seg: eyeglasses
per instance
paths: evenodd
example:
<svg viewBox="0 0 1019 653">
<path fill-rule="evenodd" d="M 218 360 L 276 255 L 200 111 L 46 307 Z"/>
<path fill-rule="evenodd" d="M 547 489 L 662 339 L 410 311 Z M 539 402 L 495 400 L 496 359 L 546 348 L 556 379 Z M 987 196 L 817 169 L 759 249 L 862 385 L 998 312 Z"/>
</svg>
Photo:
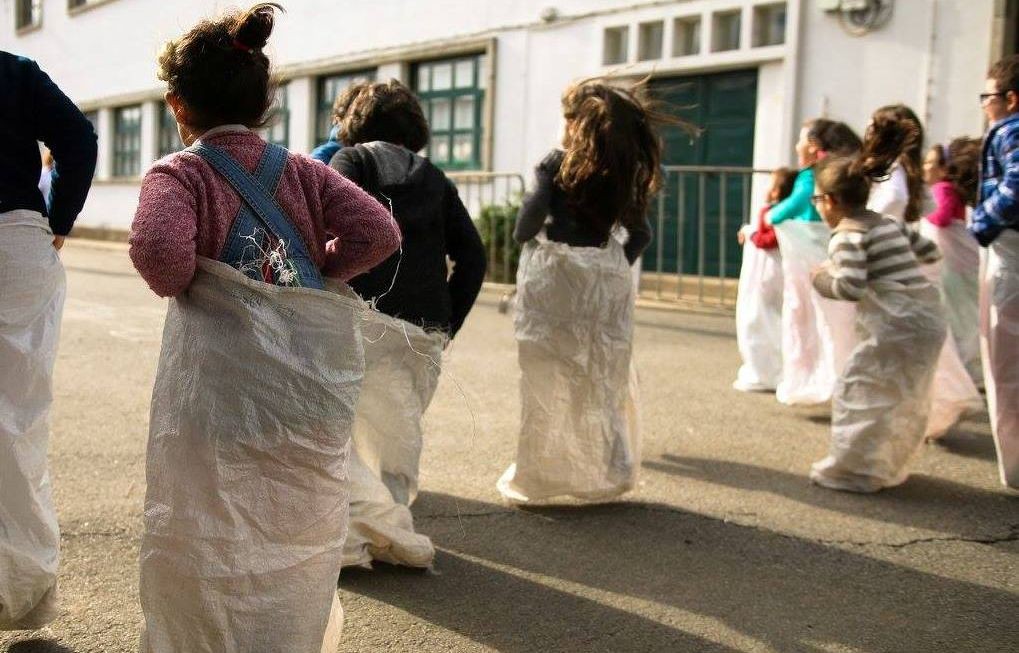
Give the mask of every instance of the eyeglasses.
<svg viewBox="0 0 1019 653">
<path fill-rule="evenodd" d="M 999 97 L 1004 98 L 1007 94 L 1007 92 L 997 92 L 995 93 L 983 93 L 979 95 L 981 103 L 986 103 L 990 99 L 995 97 Z"/>
<path fill-rule="evenodd" d="M 815 206 L 822 202 L 827 196 L 827 194 L 819 194 L 813 195 L 810 199 L 811 203 Z"/>
</svg>

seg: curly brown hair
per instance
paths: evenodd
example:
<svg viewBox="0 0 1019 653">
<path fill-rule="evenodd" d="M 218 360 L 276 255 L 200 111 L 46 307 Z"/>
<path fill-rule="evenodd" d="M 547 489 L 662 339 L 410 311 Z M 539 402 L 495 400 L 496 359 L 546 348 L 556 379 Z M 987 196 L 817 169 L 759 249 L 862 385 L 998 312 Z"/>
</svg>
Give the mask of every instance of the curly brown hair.
<svg viewBox="0 0 1019 653">
<path fill-rule="evenodd" d="M 169 92 L 179 97 L 188 109 L 191 126 L 204 129 L 226 124 L 242 124 L 255 129 L 267 125 L 275 99 L 275 87 L 270 72 L 270 62 L 263 50 L 273 30 L 276 11 L 285 11 L 278 3 L 258 3 L 245 12 L 230 12 L 216 19 L 203 20 L 182 36 L 167 43 L 158 58 L 158 78 L 167 83 Z"/>
<path fill-rule="evenodd" d="M 953 140 L 946 146 L 940 144 L 932 146 L 929 151 L 935 155 L 938 165 L 944 168 L 944 180 L 950 182 L 958 194 L 968 206 L 975 206 L 980 182 L 980 169 L 982 154 L 982 140 L 973 138 L 961 137 Z"/>
<path fill-rule="evenodd" d="M 414 152 L 421 150 L 428 144 L 430 136 L 429 127 L 418 99 L 410 89 L 399 81 L 393 79 L 384 83 L 361 82 L 351 85 L 338 96 L 334 105 L 334 121 L 339 127 L 339 136 L 342 143 L 349 146 L 374 141 L 384 141 L 401 145 Z"/>
<path fill-rule="evenodd" d="M 1019 95 L 1019 55 L 1011 55 L 1000 60 L 991 66 L 986 77 L 994 80 L 998 91 L 1004 93 L 1011 91 L 1015 92 Z"/>
<path fill-rule="evenodd" d="M 863 174 L 875 181 L 886 179 L 897 162 L 907 175 L 908 199 L 904 217 L 906 222 L 916 222 L 921 216 L 921 204 L 924 193 L 924 187 L 922 167 L 924 131 L 920 120 L 912 110 L 903 104 L 880 107 L 873 115 L 865 137 L 860 159 L 857 164 Z"/>
<path fill-rule="evenodd" d="M 661 161 L 662 146 L 658 128 L 664 125 L 678 125 L 692 134 L 699 134 L 699 130 L 688 122 L 656 109 L 646 93 L 646 84 L 641 82 L 628 89 L 615 86 L 595 77 L 567 87 L 562 98 L 563 115 L 568 123 L 563 145 L 566 154 L 556 177 L 557 184 L 566 192 L 569 204 L 583 218 L 609 229 L 618 224 L 631 229 L 643 223 L 650 200 L 662 187 Z"/>
</svg>

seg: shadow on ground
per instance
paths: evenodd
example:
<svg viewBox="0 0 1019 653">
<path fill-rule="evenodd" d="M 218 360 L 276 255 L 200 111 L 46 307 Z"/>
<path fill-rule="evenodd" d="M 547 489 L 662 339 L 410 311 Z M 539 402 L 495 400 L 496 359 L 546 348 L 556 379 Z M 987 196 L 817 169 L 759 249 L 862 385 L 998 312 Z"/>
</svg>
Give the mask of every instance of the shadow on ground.
<svg viewBox="0 0 1019 653">
<path fill-rule="evenodd" d="M 1015 594 L 929 574 L 833 547 L 756 528 L 740 526 L 655 504 L 629 503 L 520 510 L 424 492 L 415 507 L 420 530 L 432 536 L 441 553 L 435 575 L 413 575 L 395 568 L 344 574 L 340 588 L 396 606 L 426 621 L 501 651 L 726 651 L 759 649 L 763 643 L 781 651 L 1013 651 L 1019 634 Z"/>
<path fill-rule="evenodd" d="M 909 527 L 917 527 L 964 537 L 980 537 L 1003 533 L 1012 528 L 1019 528 L 1019 496 L 981 489 L 942 478 L 913 474 L 903 485 L 867 495 L 831 491 L 811 484 L 805 476 L 739 462 L 665 454 L 658 459 L 643 462 L 645 468 L 683 478 L 695 479 L 742 490 L 770 493 L 808 505 L 842 513 Z"/>
<path fill-rule="evenodd" d="M 993 440 L 984 433 L 968 429 L 956 429 L 934 443 L 937 446 L 952 454 L 984 461 L 997 462 L 997 456 Z"/>
<path fill-rule="evenodd" d="M 50 640 L 40 639 L 28 639 L 13 643 L 6 649 L 7 653 L 75 653 L 73 649 L 64 646 L 56 642 Z"/>
</svg>

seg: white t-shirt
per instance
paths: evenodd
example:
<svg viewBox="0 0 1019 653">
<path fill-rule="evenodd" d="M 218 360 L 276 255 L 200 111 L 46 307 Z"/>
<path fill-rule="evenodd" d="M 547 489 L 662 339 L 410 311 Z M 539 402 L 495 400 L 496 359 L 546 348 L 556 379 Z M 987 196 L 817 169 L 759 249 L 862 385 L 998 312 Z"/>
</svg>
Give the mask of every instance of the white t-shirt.
<svg viewBox="0 0 1019 653">
<path fill-rule="evenodd" d="M 889 178 L 884 181 L 873 184 L 866 208 L 874 212 L 890 216 L 901 222 L 905 219 L 905 211 L 909 201 L 909 192 L 906 172 L 897 163 L 891 170 Z"/>
<path fill-rule="evenodd" d="M 48 208 L 52 179 L 52 169 L 47 167 L 43 167 L 41 173 L 39 183 L 39 187 L 44 201 Z"/>
</svg>

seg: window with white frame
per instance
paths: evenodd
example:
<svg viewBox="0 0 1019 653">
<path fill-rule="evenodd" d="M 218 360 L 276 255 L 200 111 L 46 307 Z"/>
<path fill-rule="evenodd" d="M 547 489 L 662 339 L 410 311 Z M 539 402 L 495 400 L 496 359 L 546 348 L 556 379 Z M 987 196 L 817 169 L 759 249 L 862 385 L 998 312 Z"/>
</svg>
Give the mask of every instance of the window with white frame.
<svg viewBox="0 0 1019 653">
<path fill-rule="evenodd" d="M 741 25 L 742 11 L 737 9 L 713 13 L 712 19 L 712 52 L 719 52 L 735 50 L 740 48 Z"/>
<path fill-rule="evenodd" d="M 41 23 L 41 0 L 16 0 L 14 8 L 15 12 L 15 29 L 18 31 L 29 30 L 38 27 Z"/>
<path fill-rule="evenodd" d="M 664 27 L 663 21 L 640 23 L 638 31 L 638 61 L 648 61 L 661 59 L 663 55 Z"/>
<path fill-rule="evenodd" d="M 285 148 L 289 148 L 289 137 L 290 115 L 288 98 L 289 84 L 280 84 L 276 91 L 276 98 L 268 126 L 263 134 L 267 141 Z"/>
<path fill-rule="evenodd" d="M 126 178 L 139 176 L 141 171 L 141 129 L 142 109 L 141 105 L 133 105 L 114 109 L 113 176 Z"/>
<path fill-rule="evenodd" d="M 315 134 L 317 143 L 322 143 L 328 140 L 333 124 L 333 107 L 336 99 L 343 90 L 356 83 L 367 81 L 374 81 L 376 77 L 376 69 L 369 69 L 335 74 L 319 77 L 317 85 L 316 126 Z"/>
<path fill-rule="evenodd" d="M 412 77 L 415 91 L 419 98 L 430 127 L 431 139 L 426 154 L 435 165 L 448 170 L 473 170 L 482 168 L 483 112 L 487 87 L 487 57 L 483 53 L 447 59 L 422 62 L 414 65 Z"/>
<path fill-rule="evenodd" d="M 603 64 L 607 66 L 622 64 L 627 62 L 629 57 L 629 26 L 605 28 L 603 39 Z"/>
<path fill-rule="evenodd" d="M 781 2 L 755 6 L 753 12 L 753 47 L 763 47 L 783 44 L 785 40 L 787 6 L 785 2 Z"/>
<path fill-rule="evenodd" d="M 681 57 L 701 54 L 701 26 L 702 22 L 700 16 L 688 16 L 675 19 L 673 29 L 673 57 Z"/>
<path fill-rule="evenodd" d="M 162 158 L 185 148 L 180 138 L 179 132 L 176 120 L 169 105 L 163 101 L 160 105 L 158 132 L 158 157 Z"/>
</svg>

